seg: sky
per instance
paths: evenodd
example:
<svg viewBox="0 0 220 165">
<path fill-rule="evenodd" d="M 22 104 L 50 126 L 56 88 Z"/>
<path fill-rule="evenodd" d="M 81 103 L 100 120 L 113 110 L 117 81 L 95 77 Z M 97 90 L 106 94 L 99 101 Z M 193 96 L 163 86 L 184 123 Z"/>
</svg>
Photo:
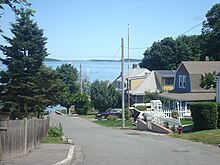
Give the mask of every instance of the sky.
<svg viewBox="0 0 220 165">
<path fill-rule="evenodd" d="M 213 5 L 220 2 L 219 0 L 61 0 L 54 0 L 50 1 L 38 0 L 29 0 L 32 4 L 32 9 L 36 10 L 34 21 L 38 23 L 39 28 L 44 29 L 44 36 L 48 38 L 46 47 L 47 47 L 49 55 L 48 57 L 63 60 L 77 60 L 100 59 L 112 59 L 117 60 L 121 58 L 121 38 L 124 38 L 125 54 L 126 59 L 128 55 L 128 26 L 129 28 L 129 54 L 130 58 L 142 59 L 144 51 L 153 44 L 153 42 L 161 40 L 166 37 L 171 37 L 175 38 L 182 34 L 190 35 L 201 34 L 202 25 L 200 25 L 205 19 L 205 15 L 209 9 L 210 10 Z M 5 35 L 12 38 L 10 31 L 10 23 L 14 23 L 14 15 L 7 7 L 0 22 L 0 23 Z M 0 38 L 0 44 L 6 44 L 2 38 Z M 186 33 L 185 32 L 191 29 L 192 27 L 193 29 Z M 0 54 L 1 58 L 4 55 Z"/>
</svg>

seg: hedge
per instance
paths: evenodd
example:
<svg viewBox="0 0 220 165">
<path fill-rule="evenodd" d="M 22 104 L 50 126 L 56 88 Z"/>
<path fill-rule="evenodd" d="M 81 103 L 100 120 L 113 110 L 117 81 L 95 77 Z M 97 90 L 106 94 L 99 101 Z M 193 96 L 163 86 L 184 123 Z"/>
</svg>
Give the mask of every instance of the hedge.
<svg viewBox="0 0 220 165">
<path fill-rule="evenodd" d="M 220 130 L 220 103 L 216 104 L 218 105 L 218 119 L 217 126 Z"/>
<path fill-rule="evenodd" d="M 217 104 L 213 102 L 201 102 L 197 103 L 194 103 L 190 105 L 191 114 L 193 119 L 195 130 L 200 131 L 198 130 L 203 130 L 216 129 L 217 127 L 218 113 L 217 109 L 218 110 Z"/>
</svg>

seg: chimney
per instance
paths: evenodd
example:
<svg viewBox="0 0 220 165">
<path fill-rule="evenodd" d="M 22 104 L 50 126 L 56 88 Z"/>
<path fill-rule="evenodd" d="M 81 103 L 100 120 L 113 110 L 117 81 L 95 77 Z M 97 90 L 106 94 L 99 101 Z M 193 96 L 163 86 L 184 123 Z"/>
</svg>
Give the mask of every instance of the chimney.
<svg viewBox="0 0 220 165">
<path fill-rule="evenodd" d="M 209 56 L 206 56 L 205 59 L 205 61 L 209 61 Z"/>
<path fill-rule="evenodd" d="M 137 68 L 137 64 L 133 64 L 133 69 Z"/>
</svg>

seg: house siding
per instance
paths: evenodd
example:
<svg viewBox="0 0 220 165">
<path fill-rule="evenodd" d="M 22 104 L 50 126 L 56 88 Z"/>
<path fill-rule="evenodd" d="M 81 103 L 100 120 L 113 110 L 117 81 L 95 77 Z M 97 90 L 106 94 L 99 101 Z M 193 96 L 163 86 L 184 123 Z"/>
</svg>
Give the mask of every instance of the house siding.
<svg viewBox="0 0 220 165">
<path fill-rule="evenodd" d="M 168 91 L 173 90 L 174 86 L 174 77 L 162 77 L 156 72 L 155 71 L 155 76 L 156 80 L 158 83 L 158 88 L 159 90 Z M 166 84 L 166 80 L 167 82 L 169 79 L 171 83 L 170 84 Z"/>
<path fill-rule="evenodd" d="M 134 89 L 140 85 L 145 79 L 143 78 L 139 79 L 136 79 L 130 80 L 130 86 L 131 84 L 130 89 L 130 90 Z"/>
<path fill-rule="evenodd" d="M 175 86 L 175 91 L 181 93 L 186 93 L 191 91 L 190 78 L 190 77 L 188 73 L 182 73 L 178 72 L 176 73 Z M 182 76 L 182 84 L 180 88 L 180 82 L 178 81 L 180 81 L 179 77 Z M 184 84 L 185 82 L 185 86 Z M 183 80 L 184 79 L 186 80 Z"/>
<path fill-rule="evenodd" d="M 164 91 L 168 91 L 173 90 L 173 85 L 164 85 L 163 89 Z"/>
</svg>

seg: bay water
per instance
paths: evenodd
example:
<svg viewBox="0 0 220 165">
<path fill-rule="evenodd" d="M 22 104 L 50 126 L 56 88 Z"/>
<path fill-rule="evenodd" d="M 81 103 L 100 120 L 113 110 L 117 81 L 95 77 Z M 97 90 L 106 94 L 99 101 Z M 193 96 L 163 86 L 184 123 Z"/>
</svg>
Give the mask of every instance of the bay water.
<svg viewBox="0 0 220 165">
<path fill-rule="evenodd" d="M 77 70 L 79 74 L 80 70 L 80 63 L 82 67 L 82 78 L 84 79 L 88 78 L 90 82 L 96 81 L 94 80 L 105 81 L 109 81 L 110 83 L 114 81 L 121 73 L 121 62 L 119 61 L 107 61 L 79 60 L 75 60 L 73 61 L 45 61 L 44 63 L 47 67 L 51 67 L 52 69 L 56 69 L 56 67 L 66 63 L 73 65 Z M 125 62 L 124 65 L 124 70 L 125 74 L 127 73 L 128 69 L 128 62 Z M 141 62 L 142 61 L 136 61 L 134 62 L 130 62 L 130 69 L 132 69 L 133 65 L 133 64 L 137 64 Z M 0 71 L 6 69 L 6 66 L 1 63 L 0 64 Z"/>
</svg>

